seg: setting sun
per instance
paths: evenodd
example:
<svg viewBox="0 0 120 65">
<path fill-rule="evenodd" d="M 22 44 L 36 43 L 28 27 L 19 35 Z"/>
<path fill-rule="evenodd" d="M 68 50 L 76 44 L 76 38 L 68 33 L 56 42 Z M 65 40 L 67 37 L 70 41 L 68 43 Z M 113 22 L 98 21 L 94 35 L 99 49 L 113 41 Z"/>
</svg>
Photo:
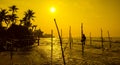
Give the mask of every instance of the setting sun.
<svg viewBox="0 0 120 65">
<path fill-rule="evenodd" d="M 56 10 L 54 7 L 51 7 L 50 10 L 53 14 Z"/>
<path fill-rule="evenodd" d="M 94 65 L 120 65 L 120 0 L 0 0 L 0 59 L 0 65 Z"/>
</svg>

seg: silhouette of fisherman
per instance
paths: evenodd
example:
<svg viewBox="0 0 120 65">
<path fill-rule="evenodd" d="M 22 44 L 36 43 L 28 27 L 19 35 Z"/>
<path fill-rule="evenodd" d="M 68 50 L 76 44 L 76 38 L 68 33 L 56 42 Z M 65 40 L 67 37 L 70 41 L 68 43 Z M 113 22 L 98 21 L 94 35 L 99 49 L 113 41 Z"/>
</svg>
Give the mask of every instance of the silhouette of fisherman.
<svg viewBox="0 0 120 65">
<path fill-rule="evenodd" d="M 81 41 L 83 44 L 84 46 L 85 44 L 86 38 L 85 34 L 82 34 L 82 38 Z"/>
</svg>

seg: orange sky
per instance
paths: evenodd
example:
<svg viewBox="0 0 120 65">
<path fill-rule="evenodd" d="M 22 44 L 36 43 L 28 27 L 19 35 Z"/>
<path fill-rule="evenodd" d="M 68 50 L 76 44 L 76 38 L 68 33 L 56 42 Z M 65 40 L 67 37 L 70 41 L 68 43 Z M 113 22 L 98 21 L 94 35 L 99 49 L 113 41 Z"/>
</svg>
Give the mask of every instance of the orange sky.
<svg viewBox="0 0 120 65">
<path fill-rule="evenodd" d="M 65 37 L 69 35 L 68 33 L 69 31 L 69 26 L 71 26 L 72 32 L 72 36 L 77 37 L 75 36 L 79 37 L 80 35 L 80 24 L 83 23 L 84 25 L 84 33 L 85 33 L 87 37 L 91 31 L 92 36 L 96 37 L 100 36 L 100 29 L 103 28 L 103 36 L 107 36 L 107 31 L 108 29 L 111 35 L 111 36 L 115 36 L 115 37 L 119 36 L 120 38 L 120 4 L 120 0 L 28 0 L 30 1 L 26 0 L 0 0 L 0 8 L 7 8 L 12 5 L 16 5 L 19 9 L 18 13 L 17 14 L 20 18 L 18 19 L 20 19 L 25 15 L 23 15 L 25 10 L 26 11 L 27 9 L 31 9 L 35 12 L 35 16 L 36 16 L 34 24 L 37 24 L 39 28 L 41 28 L 42 31 L 44 31 L 44 33 L 50 33 L 51 29 L 53 29 L 54 33 L 54 35 L 58 35 L 57 34 L 55 26 L 53 19 L 56 18 L 59 28 L 60 29 L 62 29 L 63 33 L 63 37 Z M 51 13 L 50 11 L 50 7 L 54 7 L 56 8 L 56 12 L 55 13 Z"/>
</svg>

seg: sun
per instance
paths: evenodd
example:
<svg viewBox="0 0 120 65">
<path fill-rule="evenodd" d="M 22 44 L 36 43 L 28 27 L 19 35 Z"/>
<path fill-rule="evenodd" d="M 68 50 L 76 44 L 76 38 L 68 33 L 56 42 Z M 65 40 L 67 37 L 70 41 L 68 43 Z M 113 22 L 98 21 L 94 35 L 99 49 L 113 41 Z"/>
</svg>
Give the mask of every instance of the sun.
<svg viewBox="0 0 120 65">
<path fill-rule="evenodd" d="M 54 13 L 56 11 L 55 7 L 51 7 L 50 10 L 51 13 Z"/>
</svg>

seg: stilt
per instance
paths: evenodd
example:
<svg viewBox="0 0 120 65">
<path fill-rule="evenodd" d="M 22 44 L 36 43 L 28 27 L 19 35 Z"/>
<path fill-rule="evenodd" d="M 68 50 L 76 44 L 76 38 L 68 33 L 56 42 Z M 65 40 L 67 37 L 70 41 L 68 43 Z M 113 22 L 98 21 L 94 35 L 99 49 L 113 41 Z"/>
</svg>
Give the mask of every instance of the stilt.
<svg viewBox="0 0 120 65">
<path fill-rule="evenodd" d="M 72 42 L 71 31 L 71 27 L 70 25 L 69 32 L 69 37 L 70 49 L 71 51 L 71 49 L 72 45 L 71 47 Z"/>
<path fill-rule="evenodd" d="M 104 51 L 104 47 L 103 40 L 103 32 L 101 27 L 101 41 L 102 51 Z"/>
<path fill-rule="evenodd" d="M 64 65 L 66 65 L 64 53 L 62 46 L 62 39 L 60 35 L 59 29 L 55 18 L 54 20 L 56 27 L 58 34 L 60 41 L 61 48 L 62 54 Z"/>
<path fill-rule="evenodd" d="M 109 45 L 110 49 L 112 45 L 111 44 L 111 38 L 108 30 L 108 35 Z"/>
<path fill-rule="evenodd" d="M 81 38 L 82 40 L 83 30 L 83 23 L 81 23 Z M 84 55 L 84 43 L 86 43 L 81 41 L 82 43 L 82 55 Z"/>
<path fill-rule="evenodd" d="M 52 63 L 53 63 L 52 59 L 53 61 L 53 30 L 51 30 L 51 61 L 51 65 L 54 65 Z"/>
<path fill-rule="evenodd" d="M 90 31 L 90 46 L 92 46 L 92 42 L 91 33 Z"/>
</svg>

